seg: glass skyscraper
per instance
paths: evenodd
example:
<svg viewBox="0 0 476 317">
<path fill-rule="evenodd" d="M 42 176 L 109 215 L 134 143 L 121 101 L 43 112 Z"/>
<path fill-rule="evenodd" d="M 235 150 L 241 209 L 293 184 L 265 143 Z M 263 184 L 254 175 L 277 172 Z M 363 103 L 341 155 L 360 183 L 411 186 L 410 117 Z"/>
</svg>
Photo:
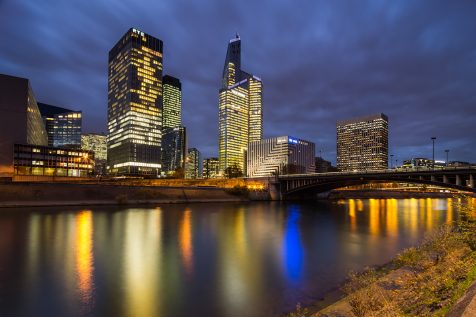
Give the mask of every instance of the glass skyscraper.
<svg viewBox="0 0 476 317">
<path fill-rule="evenodd" d="M 73 148 L 79 149 L 81 146 L 82 118 L 82 111 L 75 111 L 43 103 L 38 103 L 38 107 L 43 118 L 48 137 L 48 146 L 52 147 Z"/>
<path fill-rule="evenodd" d="M 162 80 L 163 88 L 163 128 L 177 128 L 181 126 L 182 98 L 181 84 L 180 80 L 174 77 L 167 75 L 165 75 Z"/>
<path fill-rule="evenodd" d="M 130 28 L 109 52 L 108 97 L 108 167 L 110 172 L 117 175 L 158 175 L 161 167 L 160 160 L 162 119 L 162 63 L 163 45 L 162 41 L 134 28 Z"/>
<path fill-rule="evenodd" d="M 181 172 L 182 178 L 185 168 L 185 163 L 187 152 L 187 146 L 186 131 L 185 127 L 181 127 L 171 128 L 172 127 L 163 129 L 162 142 L 162 170 L 165 174 L 170 175 L 174 174 L 176 172 Z"/>
<path fill-rule="evenodd" d="M 382 113 L 379 114 L 346 120 L 337 122 L 337 168 L 341 171 L 354 171 L 377 170 L 387 169 L 388 165 L 388 117 Z"/>
<path fill-rule="evenodd" d="M 249 142 L 257 141 L 261 140 L 263 135 L 262 112 L 263 101 L 262 100 L 262 82 L 260 78 L 241 70 L 241 40 L 238 34 L 235 38 L 229 41 L 223 72 L 222 85 L 219 94 L 219 157 L 220 171 L 224 172 L 228 167 L 237 166 L 244 172 L 246 164 L 245 159 L 245 153 Z"/>
</svg>

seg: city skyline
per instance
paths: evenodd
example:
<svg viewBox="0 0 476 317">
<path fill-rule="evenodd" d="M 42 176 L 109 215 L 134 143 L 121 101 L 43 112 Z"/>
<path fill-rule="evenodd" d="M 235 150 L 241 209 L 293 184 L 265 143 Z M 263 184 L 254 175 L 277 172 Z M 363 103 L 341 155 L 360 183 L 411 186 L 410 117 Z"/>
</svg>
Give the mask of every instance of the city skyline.
<svg viewBox="0 0 476 317">
<path fill-rule="evenodd" d="M 83 111 L 83 132 L 105 132 L 107 105 L 107 52 L 127 29 L 134 26 L 166 42 L 164 72 L 176 75 L 183 83 L 184 124 L 190 131 L 189 145 L 200 149 L 204 157 L 216 156 L 218 150 L 216 110 L 217 99 L 216 91 L 220 86 L 225 41 L 238 31 L 244 40 L 242 69 L 251 69 L 267 83 L 264 98 L 264 138 L 282 135 L 298 135 L 315 143 L 324 158 L 335 162 L 335 121 L 382 111 L 392 119 L 389 128 L 389 154 L 400 161 L 414 157 L 431 157 L 432 150 L 431 137 L 436 136 L 435 159 L 445 160 L 445 149 L 449 149 L 450 160 L 474 161 L 476 148 L 473 108 L 476 102 L 476 92 L 472 88 L 476 75 L 476 44 L 471 40 L 476 23 L 471 17 L 470 1 L 465 7 L 454 4 L 432 4 L 432 10 L 426 10 L 425 4 L 406 3 L 378 4 L 309 3 L 301 8 L 253 4 L 251 14 L 245 15 L 246 6 L 216 3 L 200 7 L 189 4 L 190 13 L 178 12 L 178 5 L 164 3 L 163 10 L 154 10 L 160 17 L 155 19 L 143 9 L 151 4 L 138 4 L 130 7 L 117 5 L 112 16 L 94 19 L 95 15 L 111 11 L 107 1 L 88 6 L 61 5 L 53 8 L 50 3 L 34 4 L 18 1 L 2 1 L 0 5 L 0 26 L 6 38 L 16 39 L 0 43 L 0 72 L 30 78 L 35 89 L 36 99 L 46 103 L 64 105 L 74 104 L 77 109 Z M 177 21 L 166 18 L 166 10 L 177 11 Z M 43 27 L 34 29 L 40 19 Z M 219 24 L 220 28 L 212 27 L 212 22 Z M 214 21 L 204 23 L 211 16 Z M 54 40 L 57 45 L 46 45 Z"/>
</svg>

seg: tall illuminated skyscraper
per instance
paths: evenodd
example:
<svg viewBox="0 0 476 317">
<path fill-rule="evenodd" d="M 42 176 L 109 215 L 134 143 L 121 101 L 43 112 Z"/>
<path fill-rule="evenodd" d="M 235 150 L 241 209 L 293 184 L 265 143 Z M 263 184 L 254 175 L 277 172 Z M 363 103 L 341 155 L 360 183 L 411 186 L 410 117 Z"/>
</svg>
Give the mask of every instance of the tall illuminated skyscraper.
<svg viewBox="0 0 476 317">
<path fill-rule="evenodd" d="M 131 28 L 125 34 L 109 52 L 108 99 L 108 165 L 110 173 L 124 175 L 157 175 L 161 167 L 160 160 L 162 119 L 162 64 L 163 42 L 139 30 Z"/>
<path fill-rule="evenodd" d="M 337 122 L 337 168 L 341 171 L 352 171 L 381 170 L 386 169 L 388 165 L 388 117 L 382 113 L 379 114 L 347 120 Z"/>
<path fill-rule="evenodd" d="M 238 34 L 235 38 L 229 41 L 223 72 L 222 87 L 219 93 L 219 155 L 220 169 L 223 173 L 228 167 L 238 166 L 244 174 L 245 170 L 245 153 L 249 142 L 257 141 L 261 140 L 263 135 L 262 112 L 263 101 L 262 100 L 262 82 L 260 78 L 241 70 L 241 40 Z"/>
<path fill-rule="evenodd" d="M 162 80 L 163 88 L 163 128 L 177 128 L 181 126 L 182 98 L 181 84 L 180 80 L 174 77 L 167 75 L 165 75 Z"/>
</svg>

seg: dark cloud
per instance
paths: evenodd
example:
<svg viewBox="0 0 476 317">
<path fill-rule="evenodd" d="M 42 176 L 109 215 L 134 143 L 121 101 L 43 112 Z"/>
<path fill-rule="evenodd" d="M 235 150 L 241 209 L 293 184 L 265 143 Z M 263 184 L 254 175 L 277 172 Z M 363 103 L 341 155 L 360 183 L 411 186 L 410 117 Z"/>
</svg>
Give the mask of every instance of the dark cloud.
<svg viewBox="0 0 476 317">
<path fill-rule="evenodd" d="M 450 149 L 450 159 L 476 161 L 475 115 L 476 105 L 476 25 L 474 1 L 299 1 L 195 1 L 64 1 L 0 0 L 0 72 L 30 78 L 38 100 L 83 110 L 85 131 L 105 131 L 107 106 L 107 53 L 125 31 L 133 26 L 164 40 L 164 72 L 180 78 L 183 83 L 183 120 L 189 131 L 189 145 L 200 149 L 205 156 L 216 155 L 218 132 L 218 88 L 228 39 L 238 31 L 242 39 L 242 65 L 245 70 L 261 77 L 264 83 L 264 118 L 265 136 L 292 135 L 314 141 L 325 157 L 335 161 L 335 124 L 337 120 L 378 112 L 386 113 L 390 119 L 390 151 L 399 160 L 417 156 L 431 156 L 431 136 L 437 136 L 436 157 L 445 158 L 444 149 Z"/>
</svg>

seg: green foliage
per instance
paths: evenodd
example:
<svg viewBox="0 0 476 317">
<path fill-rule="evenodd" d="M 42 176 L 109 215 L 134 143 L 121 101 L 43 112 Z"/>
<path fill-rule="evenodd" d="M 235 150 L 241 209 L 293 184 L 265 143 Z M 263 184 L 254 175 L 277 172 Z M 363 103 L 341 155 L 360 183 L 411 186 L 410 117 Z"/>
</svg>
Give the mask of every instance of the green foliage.
<svg viewBox="0 0 476 317">
<path fill-rule="evenodd" d="M 348 283 L 342 288 L 348 295 L 347 299 L 352 312 L 356 316 L 443 316 L 476 278 L 476 209 L 470 198 L 462 198 L 456 199 L 460 215 L 459 219 L 454 226 L 444 226 L 427 236 L 420 246 L 408 249 L 401 253 L 390 265 L 395 275 L 392 280 L 388 281 L 388 275 L 382 277 L 383 273 L 372 269 L 367 269 L 360 274 L 350 273 Z"/>
</svg>

